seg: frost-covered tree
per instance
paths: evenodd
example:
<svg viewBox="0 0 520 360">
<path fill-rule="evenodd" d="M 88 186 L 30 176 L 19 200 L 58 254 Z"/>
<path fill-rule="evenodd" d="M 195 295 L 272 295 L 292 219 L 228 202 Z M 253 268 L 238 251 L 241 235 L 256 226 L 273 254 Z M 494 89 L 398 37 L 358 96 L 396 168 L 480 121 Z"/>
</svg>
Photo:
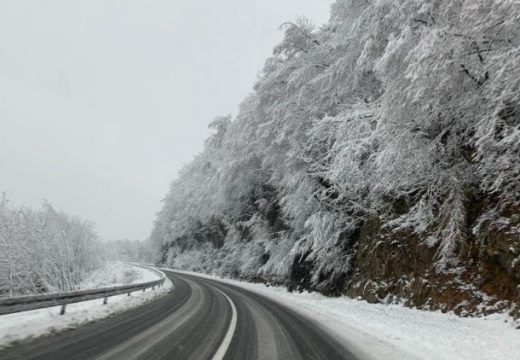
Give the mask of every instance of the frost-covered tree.
<svg viewBox="0 0 520 360">
<path fill-rule="evenodd" d="M 97 236 L 91 223 L 57 211 L 49 203 L 45 203 L 42 210 L 34 210 L 27 208 L 17 208 L 9 206 L 5 194 L 0 203 L 0 296 L 10 296 L 55 291 L 71 291 L 89 273 L 101 265 L 104 260 L 103 246 Z"/>
<path fill-rule="evenodd" d="M 204 149 L 173 183 L 157 218 L 151 240 L 162 261 L 193 269 L 215 271 L 235 276 L 258 277 L 331 292 L 345 291 L 378 300 L 397 294 L 419 305 L 429 306 L 422 284 L 434 281 L 458 294 L 462 303 L 471 287 L 511 301 L 518 301 L 516 287 L 520 281 L 520 241 L 519 237 L 520 181 L 520 4 L 515 1 L 412 0 L 394 1 L 337 0 L 332 6 L 330 22 L 318 30 L 305 18 L 281 25 L 285 36 L 268 59 L 252 94 L 245 99 L 236 118 L 218 118 L 211 126 L 215 132 L 207 141 Z M 503 285 L 499 292 L 492 284 L 497 277 Z"/>
</svg>

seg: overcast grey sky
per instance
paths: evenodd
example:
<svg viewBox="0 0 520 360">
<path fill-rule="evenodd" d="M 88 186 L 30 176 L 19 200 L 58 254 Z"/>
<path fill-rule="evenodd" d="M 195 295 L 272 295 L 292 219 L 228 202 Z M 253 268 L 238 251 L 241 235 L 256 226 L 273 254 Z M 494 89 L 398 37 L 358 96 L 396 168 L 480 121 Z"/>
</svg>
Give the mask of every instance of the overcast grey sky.
<svg viewBox="0 0 520 360">
<path fill-rule="evenodd" d="M 106 239 L 147 237 L 161 201 L 178 170 L 201 150 L 204 138 L 208 135 L 207 124 L 216 116 L 235 112 L 240 101 L 251 89 L 257 74 L 276 43 L 281 39 L 280 24 L 304 14 L 320 25 L 328 20 L 331 0 L 118 0 L 81 1 L 65 0 L 0 0 L 0 191 L 6 191 L 13 204 L 39 206 L 45 198 L 58 209 L 94 221 L 101 236 Z"/>
</svg>

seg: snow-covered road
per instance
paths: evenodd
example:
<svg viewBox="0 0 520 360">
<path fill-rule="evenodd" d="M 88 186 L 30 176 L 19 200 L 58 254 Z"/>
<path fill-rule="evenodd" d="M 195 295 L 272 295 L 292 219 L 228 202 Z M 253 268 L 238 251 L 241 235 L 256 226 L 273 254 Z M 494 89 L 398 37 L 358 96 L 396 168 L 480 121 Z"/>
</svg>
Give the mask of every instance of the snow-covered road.
<svg viewBox="0 0 520 360">
<path fill-rule="evenodd" d="M 0 358 L 47 359 L 169 359 L 173 358 L 214 359 L 219 354 L 227 359 L 352 359 L 369 360 L 373 359 L 408 360 L 422 359 L 431 360 L 499 360 L 520 358 L 520 330 L 515 329 L 519 325 L 503 314 L 482 318 L 461 318 L 454 315 L 414 310 L 395 305 L 377 305 L 346 298 L 330 298 L 314 293 L 289 293 L 283 288 L 221 279 L 206 275 L 178 272 L 166 272 L 174 284 L 174 288 L 149 303 L 105 319 L 90 323 L 73 330 L 25 342 L 0 351 Z M 43 315 L 30 317 L 16 323 L 16 317 L 11 318 L 11 330 L 29 328 L 39 323 L 59 331 L 68 327 L 64 317 Z M 105 308 L 98 302 L 84 311 L 89 314 Z M 118 301 L 111 301 L 113 307 Z"/>
<path fill-rule="evenodd" d="M 17 345 L 0 351 L 0 359 L 29 359 L 48 360 L 71 359 L 124 360 L 165 359 L 260 360 L 329 360 L 359 360 L 346 345 L 341 343 L 311 320 L 278 303 L 258 294 L 233 285 L 187 274 L 170 273 L 166 273 L 174 283 L 174 289 L 166 295 L 136 309 L 65 332 Z"/>
<path fill-rule="evenodd" d="M 485 318 L 462 318 L 456 315 L 416 310 L 397 305 L 370 304 L 366 302 L 345 297 L 337 298 L 326 297 L 318 293 L 290 293 L 285 288 L 255 284 L 200 274 L 197 275 L 235 285 L 263 295 L 317 321 L 362 358 L 375 359 L 404 360 L 493 360 L 520 359 L 520 322 L 516 322 L 506 315 L 492 315 Z"/>
</svg>

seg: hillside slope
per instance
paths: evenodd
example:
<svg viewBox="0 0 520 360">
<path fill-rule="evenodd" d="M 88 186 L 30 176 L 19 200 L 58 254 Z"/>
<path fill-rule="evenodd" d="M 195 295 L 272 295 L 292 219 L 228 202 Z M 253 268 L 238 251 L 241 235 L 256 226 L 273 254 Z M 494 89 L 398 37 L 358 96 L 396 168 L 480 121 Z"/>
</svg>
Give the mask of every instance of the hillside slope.
<svg viewBox="0 0 520 360">
<path fill-rule="evenodd" d="M 171 186 L 150 239 L 162 263 L 185 269 L 284 284 L 291 288 L 315 289 L 328 294 L 345 294 L 377 302 L 400 302 L 426 309 L 453 310 L 458 313 L 479 313 L 514 308 L 520 304 L 520 4 L 514 1 L 339 0 L 332 6 L 330 23 L 317 30 L 305 19 L 283 25 L 285 37 L 267 61 L 253 92 L 242 103 L 237 118 L 219 117 L 211 125 L 215 132 L 206 142 L 204 151 L 186 166 Z"/>
</svg>

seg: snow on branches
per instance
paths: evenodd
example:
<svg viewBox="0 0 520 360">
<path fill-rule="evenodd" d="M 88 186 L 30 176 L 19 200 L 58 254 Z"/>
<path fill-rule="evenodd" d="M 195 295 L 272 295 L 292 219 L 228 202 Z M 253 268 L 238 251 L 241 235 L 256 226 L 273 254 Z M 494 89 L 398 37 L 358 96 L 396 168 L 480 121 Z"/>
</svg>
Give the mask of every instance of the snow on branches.
<svg viewBox="0 0 520 360">
<path fill-rule="evenodd" d="M 55 210 L 51 205 L 46 202 L 41 210 L 34 210 L 27 208 L 16 208 L 10 206 L 5 195 L 0 199 L 0 297 L 32 294 L 56 291 L 72 291 L 86 275 L 99 266 L 103 260 L 102 246 L 95 232 L 91 223 Z"/>
<path fill-rule="evenodd" d="M 312 281 L 317 283 L 337 272 L 348 274 L 361 226 L 371 220 L 398 227 L 407 226 L 435 250 L 435 261 L 438 269 L 455 264 L 470 235 L 471 222 L 478 221 L 472 202 L 485 200 L 490 208 L 502 209 L 520 204 L 520 4 L 516 1 L 406 0 L 397 2 L 389 0 L 368 1 L 339 0 L 332 6 L 331 21 L 318 30 L 305 18 L 282 25 L 285 37 L 266 64 L 252 94 L 244 102 L 236 119 L 219 118 L 211 126 L 217 132 L 208 139 L 205 149 L 174 181 L 157 220 L 152 240 L 171 263 L 185 251 L 204 250 L 194 263 L 182 265 L 217 270 L 247 268 L 248 276 L 286 276 L 304 262 L 309 263 Z M 221 253 L 231 241 L 235 246 L 232 258 Z"/>
</svg>

